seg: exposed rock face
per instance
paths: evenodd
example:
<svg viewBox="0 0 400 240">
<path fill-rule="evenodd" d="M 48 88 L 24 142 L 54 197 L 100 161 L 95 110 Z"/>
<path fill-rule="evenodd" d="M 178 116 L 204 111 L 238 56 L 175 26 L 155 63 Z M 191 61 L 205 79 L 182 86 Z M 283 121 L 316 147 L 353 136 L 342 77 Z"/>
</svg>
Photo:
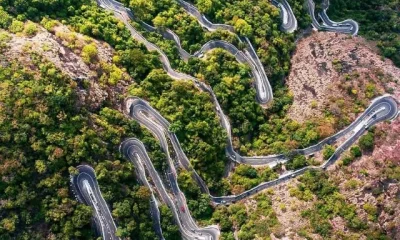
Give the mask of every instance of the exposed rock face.
<svg viewBox="0 0 400 240">
<path fill-rule="evenodd" d="M 295 53 L 292 59 L 292 68 L 287 83 L 294 96 L 294 103 L 289 111 L 290 117 L 300 122 L 316 117 L 324 117 L 324 110 L 335 112 L 339 115 L 348 115 L 351 120 L 358 115 L 354 109 L 336 105 L 339 98 L 346 103 L 361 101 L 366 107 L 372 98 L 387 92 L 391 93 L 400 103 L 400 69 L 394 66 L 391 61 L 382 59 L 373 48 L 369 47 L 367 42 L 361 38 L 353 38 L 345 35 L 323 32 L 317 32 L 299 42 Z M 356 206 L 358 216 L 371 228 L 378 229 L 393 239 L 400 239 L 400 182 L 389 178 L 387 172 L 390 166 L 400 166 L 400 117 L 392 122 L 381 123 L 376 126 L 375 145 L 373 152 L 364 152 L 362 157 L 357 159 L 347 167 L 336 164 L 328 169 L 329 178 L 336 183 L 348 203 Z M 300 213 L 304 210 L 312 208 L 315 201 L 305 202 L 289 195 L 290 189 L 296 187 L 298 182 L 295 178 L 288 182 L 273 188 L 273 208 L 283 228 L 287 230 L 284 236 L 293 239 L 306 239 L 297 235 L 303 228 L 310 229 L 308 219 L 302 218 Z M 334 231 L 351 233 L 342 217 L 334 217 L 330 222 Z M 377 208 L 376 219 L 371 219 L 364 207 L 367 204 Z M 347 183 L 350 179 L 359 184 L 354 188 L 349 188 Z M 373 95 L 369 95 L 367 85 L 376 87 Z M 317 234 L 312 234 L 311 239 L 324 239 Z M 361 234 L 358 239 L 368 239 L 365 235 Z M 285 208 L 282 211 L 282 206 L 293 206 Z M 354 94 L 347 90 L 356 90 Z"/>
<path fill-rule="evenodd" d="M 90 78 L 90 74 L 91 70 L 89 68 L 82 60 L 80 56 L 76 54 L 70 49 L 59 43 L 54 35 L 42 28 L 41 28 L 39 33 L 32 38 L 20 35 L 9 34 L 13 38 L 8 42 L 9 48 L 6 52 L 7 56 L 12 59 L 17 59 L 24 61 L 28 56 L 27 52 L 32 50 L 38 53 L 54 64 L 60 70 L 74 79 L 79 77 L 86 78 Z"/>
<path fill-rule="evenodd" d="M 79 107 L 84 106 L 92 111 L 99 109 L 107 101 L 109 105 L 113 105 L 120 109 L 120 97 L 132 80 L 127 73 L 121 71 L 120 81 L 115 85 L 110 85 L 100 81 L 103 75 L 108 73 L 102 68 L 112 66 L 112 58 L 114 54 L 114 50 L 108 44 L 71 31 L 64 25 L 58 24 L 50 32 L 39 26 L 39 31 L 34 37 L 29 37 L 19 34 L 10 34 L 11 40 L 7 42 L 7 46 L 6 57 L 10 59 L 17 59 L 28 64 L 30 60 L 30 53 L 35 52 L 54 64 L 57 68 L 77 82 L 78 88 Z M 97 50 L 97 56 L 95 63 L 87 63 L 82 59 L 81 54 L 82 48 L 89 44 L 93 44 Z"/>
<path fill-rule="evenodd" d="M 338 112 L 337 115 L 344 114 L 350 115 L 350 120 L 356 116 L 350 111 L 344 111 L 342 107 L 334 104 L 335 100 L 340 99 L 352 102 L 356 99 L 368 105 L 369 99 L 386 91 L 399 91 L 399 85 L 390 83 L 400 81 L 400 69 L 395 67 L 390 60 L 384 60 L 370 47 L 366 41 L 361 38 L 352 38 L 347 35 L 323 32 L 316 32 L 309 36 L 299 41 L 296 51 L 291 61 L 292 67 L 288 78 L 287 83 L 294 96 L 294 103 L 289 112 L 290 117 L 301 122 L 310 118 L 323 115 L 323 110 L 328 109 L 332 112 Z M 367 89 L 373 87 L 375 88 L 374 93 L 369 93 Z"/>
</svg>

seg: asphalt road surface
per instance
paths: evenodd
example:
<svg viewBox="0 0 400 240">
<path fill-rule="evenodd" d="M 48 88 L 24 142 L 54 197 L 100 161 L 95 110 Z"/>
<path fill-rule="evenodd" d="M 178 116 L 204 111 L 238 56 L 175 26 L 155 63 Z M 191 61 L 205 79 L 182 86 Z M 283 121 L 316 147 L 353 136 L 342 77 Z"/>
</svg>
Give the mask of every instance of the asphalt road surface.
<svg viewBox="0 0 400 240">
<path fill-rule="evenodd" d="M 216 240 L 219 236 L 219 230 L 217 226 L 211 226 L 204 228 L 199 228 L 192 217 L 186 203 L 184 195 L 180 190 L 177 182 L 176 175 L 171 172 L 167 173 L 167 179 L 171 187 L 168 190 L 160 176 L 154 167 L 150 159 L 142 142 L 133 138 L 125 140 L 121 145 L 120 148 L 121 153 L 134 164 L 137 170 L 145 179 L 145 172 L 144 168 L 146 168 L 149 175 L 160 197 L 168 206 L 172 211 L 173 215 L 182 235 L 186 239 L 205 239 Z M 172 163 L 172 165 L 169 166 L 171 170 L 175 168 Z"/>
<path fill-rule="evenodd" d="M 120 238 L 116 236 L 116 226 L 113 219 L 110 211 L 106 203 L 101 194 L 96 178 L 95 173 L 93 168 L 87 165 L 81 165 L 77 167 L 78 174 L 71 176 L 71 184 L 76 197 L 78 201 L 92 207 L 94 210 L 94 219 L 99 233 L 100 233 L 104 240 L 116 240 Z"/>
<path fill-rule="evenodd" d="M 292 173 L 281 176 L 277 179 L 260 185 L 241 194 L 232 196 L 215 197 L 210 195 L 212 200 L 216 203 L 220 203 L 225 204 L 235 202 L 252 195 L 263 189 L 276 185 L 293 177 L 300 175 L 306 170 L 312 168 L 318 168 L 325 169 L 336 161 L 342 153 L 346 150 L 370 127 L 381 121 L 393 119 L 398 113 L 398 107 L 396 101 L 389 95 L 384 95 L 373 100 L 370 106 L 351 124 L 346 128 L 332 136 L 325 139 L 317 144 L 304 149 L 293 150 L 293 153 L 297 154 L 308 155 L 321 151 L 326 144 L 331 144 L 335 142 L 340 138 L 348 136 L 343 144 L 340 145 L 332 156 L 319 167 L 307 167 L 296 171 Z M 169 155 L 168 142 L 167 138 L 169 138 L 177 155 L 177 160 L 186 170 L 194 172 L 193 177 L 196 181 L 204 193 L 210 194 L 207 186 L 191 166 L 186 156 L 180 146 L 179 142 L 174 133 L 168 131 L 170 125 L 167 120 L 163 117 L 145 101 L 139 98 L 133 97 L 126 100 L 125 105 L 128 114 L 142 125 L 149 129 L 155 135 L 163 149 Z M 285 155 L 255 156 L 257 157 L 244 157 L 235 152 L 230 142 L 226 150 L 228 157 L 237 162 L 253 165 L 268 165 L 271 167 L 288 160 Z M 170 163 L 172 173 L 176 174 L 174 163 Z"/>
<path fill-rule="evenodd" d="M 132 12 L 128 8 L 126 11 L 129 17 L 139 23 L 147 31 L 160 33 L 165 39 L 174 41 L 181 58 L 186 61 L 190 58 L 196 57 L 197 58 L 201 57 L 208 52 L 218 48 L 223 49 L 235 56 L 237 61 L 250 67 L 254 78 L 257 96 L 257 101 L 264 106 L 273 99 L 273 92 L 263 66 L 248 38 L 236 35 L 232 26 L 224 24 L 213 24 L 191 4 L 181 0 L 177 2 L 192 16 L 196 18 L 199 24 L 209 31 L 224 30 L 228 31 L 235 35 L 238 41 L 246 46 L 243 51 L 239 50 L 237 47 L 230 43 L 222 40 L 212 40 L 204 44 L 198 51 L 193 54 L 188 53 L 185 49 L 182 48 L 180 39 L 171 29 L 158 29 L 136 18 Z M 164 57 L 161 59 L 166 66 L 165 71 L 170 72 L 170 76 L 174 76 L 174 70 L 170 68 L 170 64 L 167 58 Z M 102 4 L 104 6 L 108 6 L 112 3 Z M 291 12 L 291 8 L 288 10 L 285 12 Z M 157 51 L 162 52 L 159 48 Z M 194 78 L 186 78 L 190 80 Z M 115 10 L 118 7 L 114 7 Z"/>
<path fill-rule="evenodd" d="M 331 20 L 328 16 L 326 12 L 329 7 L 329 0 L 324 0 L 323 5 L 322 3 L 323 9 L 318 15 L 319 17 L 322 21 L 322 25 L 320 24 L 315 15 L 315 4 L 313 0 L 307 0 L 308 10 L 310 15 L 312 19 L 312 23 L 313 27 L 319 30 L 329 31 L 342 33 L 354 35 L 357 35 L 359 28 L 358 23 L 351 19 L 348 19 L 341 22 L 335 22 Z"/>
<path fill-rule="evenodd" d="M 151 189 L 152 194 L 151 205 L 155 231 L 163 240 L 159 214 L 157 197 L 171 209 L 182 236 L 186 239 L 218 239 L 220 232 L 217 226 L 212 226 L 200 228 L 192 217 L 188 208 L 184 194 L 180 190 L 177 181 L 177 166 L 181 166 L 191 172 L 193 177 L 204 193 L 210 194 L 207 186 L 191 165 L 187 157 L 183 151 L 175 134 L 169 131 L 169 122 L 164 118 L 144 100 L 135 97 L 127 99 L 125 103 L 126 113 L 151 131 L 159 141 L 161 146 L 167 157 L 168 171 L 162 174 L 156 171 L 147 153 L 144 145 L 138 139 L 128 139 L 121 144 L 120 150 L 122 154 L 134 164 L 137 175 L 141 183 Z M 241 194 L 228 196 L 210 196 L 213 202 L 217 204 L 229 204 L 248 197 L 264 189 L 281 183 L 302 174 L 309 169 L 325 169 L 336 161 L 343 152 L 347 149 L 370 127 L 381 121 L 392 119 L 398 115 L 398 105 L 391 96 L 386 95 L 375 99 L 367 109 L 350 125 L 345 129 L 313 146 L 303 149 L 295 150 L 294 153 L 308 155 L 321 150 L 324 145 L 334 143 L 340 138 L 346 136 L 346 140 L 338 147 L 333 155 L 319 167 L 307 167 L 281 175 L 278 179 L 263 183 Z M 177 72 L 173 69 L 167 57 L 160 48 L 150 42 L 131 26 L 129 22 L 135 15 L 121 4 L 113 0 L 97 0 L 100 6 L 114 12 L 117 18 L 124 22 L 134 38 L 139 42 L 145 45 L 148 50 L 158 52 L 165 71 L 175 80 L 188 80 L 193 81 L 198 89 L 209 93 L 214 104 L 222 126 L 228 134 L 226 153 L 230 159 L 239 163 L 274 166 L 279 163 L 287 161 L 284 155 L 245 157 L 236 153 L 232 145 L 231 128 L 228 117 L 224 114 L 214 93 L 210 86 L 189 75 Z M 232 44 L 222 41 L 212 41 L 206 44 L 197 52 L 193 55 L 188 54 L 180 45 L 180 38 L 172 31 L 168 30 L 162 33 L 165 38 L 174 40 L 178 47 L 182 58 L 198 57 L 214 48 L 222 48 L 234 55 L 239 62 L 246 63 L 251 67 L 257 91 L 258 101 L 262 104 L 272 100 L 272 91 L 262 65 L 249 40 L 244 37 L 237 37 L 248 46 L 241 52 Z M 78 175 L 71 178 L 78 200 L 94 207 L 97 226 L 105 239 L 115 239 L 115 226 L 108 208 L 98 188 L 93 169 L 87 166 L 80 166 Z M 320 15 L 323 22 L 323 27 L 316 19 L 314 13 L 315 7 L 312 0 L 308 0 L 310 13 L 314 24 L 321 29 L 350 33 L 354 34 L 356 26 L 348 21 L 337 23 L 333 22 L 326 16 L 327 1 L 324 10 Z M 233 27 L 222 24 L 213 24 L 193 6 L 182 0 L 178 0 L 182 7 L 190 14 L 195 17 L 202 26 L 210 31 L 222 29 L 233 32 Z M 289 32 L 297 29 L 297 22 L 289 5 L 286 1 L 273 1 L 280 8 L 283 21 L 282 28 Z M 143 27 L 149 31 L 159 31 L 148 24 L 142 23 Z"/>
<path fill-rule="evenodd" d="M 280 9 L 280 15 L 282 19 L 282 23 L 281 27 L 282 31 L 290 33 L 294 32 L 298 27 L 297 19 L 296 18 L 289 3 L 285 0 L 280 0 L 282 1 L 276 0 L 272 0 L 273 4 Z"/>
</svg>

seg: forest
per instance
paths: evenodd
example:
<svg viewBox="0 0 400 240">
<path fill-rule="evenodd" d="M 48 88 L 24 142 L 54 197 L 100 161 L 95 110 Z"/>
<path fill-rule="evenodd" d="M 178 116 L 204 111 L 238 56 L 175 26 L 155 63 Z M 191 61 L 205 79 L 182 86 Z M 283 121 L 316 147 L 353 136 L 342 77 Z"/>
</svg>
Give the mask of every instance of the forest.
<svg viewBox="0 0 400 240">
<path fill-rule="evenodd" d="M 99 8 L 93 0 L 0 0 L 0 56 L 7 51 L 8 33 L 34 36 L 43 27 L 49 31 L 60 22 L 70 27 L 74 32 L 106 42 L 114 49 L 111 63 L 105 64 L 98 61 L 98 49 L 92 44 L 80 47 L 71 36 L 60 36 L 61 41 L 67 41 L 71 50 L 79 52 L 84 62 L 92 66 L 103 91 L 113 91 L 121 83 L 128 85 L 126 92 L 107 98 L 95 109 L 79 102 L 77 92 L 90 88 L 90 80 L 76 81 L 65 75 L 52 64 L 33 52 L 25 53 L 32 60 L 28 63 L 0 57 L 0 165 L 0 239 L 94 239 L 91 208 L 77 202 L 69 186 L 69 176 L 79 164 L 89 164 L 94 167 L 102 194 L 109 205 L 118 227 L 118 236 L 128 239 L 156 239 L 150 215 L 150 191 L 136 181 L 134 166 L 120 155 L 118 148 L 120 142 L 127 137 L 135 137 L 143 141 L 157 170 L 162 173 L 166 167 L 165 156 L 154 136 L 119 111 L 124 98 L 133 95 L 145 99 L 171 123 L 170 131 L 176 134 L 193 166 L 216 195 L 236 194 L 277 177 L 277 170 L 239 165 L 228 178 L 224 178 L 226 134 L 220 124 L 209 95 L 198 91 L 192 83 L 174 81 L 164 71 L 156 53 L 150 52 L 133 40 L 128 30 L 111 14 Z M 296 35 L 281 32 L 279 10 L 268 1 L 258 0 L 226 1 L 193 0 L 194 4 L 214 22 L 233 25 L 237 35 L 249 37 L 260 57 L 274 90 L 274 101 L 268 109 L 263 109 L 257 102 L 249 67 L 238 63 L 233 56 L 222 50 L 216 50 L 199 59 L 181 60 L 173 43 L 164 39 L 158 33 L 146 33 L 139 23 L 132 23 L 150 40 L 166 52 L 174 68 L 197 77 L 212 87 L 232 125 L 233 144 L 241 155 L 263 155 L 288 152 L 293 149 L 309 146 L 344 126 L 342 119 L 329 113 L 301 124 L 285 116 L 294 98 L 283 82 L 290 69 L 290 58 L 295 48 Z M 202 194 L 188 172 L 180 169 L 178 181 L 188 200 L 188 205 L 193 217 L 202 224 L 219 224 L 222 231 L 221 239 L 234 240 L 233 230 L 237 229 L 239 239 L 268 238 L 272 232 L 278 234 L 283 232 L 272 206 L 271 194 L 263 193 L 254 197 L 256 204 L 250 209 L 243 203 L 215 207 L 210 205 L 209 196 Z M 327 238 L 333 236 L 329 220 L 337 216 L 345 218 L 347 227 L 355 231 L 364 231 L 374 239 L 384 238 L 380 231 L 368 228 L 355 214 L 355 207 L 348 204 L 335 186 L 324 173 L 311 171 L 304 175 L 291 195 L 300 199 L 316 198 L 314 210 L 305 210 L 301 215 L 316 226 L 311 231 Z M 376 42 L 383 54 L 400 66 L 399 16 L 396 1 L 367 1 L 367 5 L 355 1 L 331 0 L 330 14 L 334 20 L 350 16 L 362 24 L 361 34 Z M 160 29 L 172 29 L 181 39 L 182 47 L 192 54 L 206 42 L 213 39 L 223 39 L 242 48 L 234 35 L 225 31 L 207 32 L 173 0 L 123 0 L 124 4 L 132 10 L 137 18 Z M 164 237 L 173 240 L 182 238 L 167 205 L 160 205 L 161 221 Z M 360 139 L 359 146 L 354 146 L 342 161 L 346 167 L 364 152 L 371 151 L 374 145 L 374 130 Z M 302 0 L 289 0 L 301 28 L 308 28 L 310 20 Z M 292 156 L 286 167 L 290 171 L 314 164 L 313 159 L 307 159 L 303 156 Z M 400 170 L 394 166 L 386 171 L 387 176 L 398 180 Z M 334 147 L 328 145 L 323 152 L 325 160 L 332 154 Z M 380 6 L 385 6 L 382 14 L 376 14 Z M 371 217 L 376 216 L 370 206 Z M 121 77 L 125 71 L 130 76 Z"/>
<path fill-rule="evenodd" d="M 150 194 L 148 189 L 137 184 L 133 165 L 119 155 L 118 146 L 122 139 L 134 136 L 140 138 L 147 146 L 152 159 L 165 158 L 153 136 L 149 133 L 142 130 L 137 123 L 128 119 L 120 112 L 113 108 L 113 101 L 107 98 L 99 109 L 89 110 L 79 102 L 76 93 L 82 86 L 59 71 L 52 63 L 48 62 L 33 51 L 27 50 L 26 55 L 30 63 L 1 58 L 0 76 L 1 130 L 0 146 L 1 164 L 0 173 L 1 177 L 0 186 L 1 197 L 0 216 L 0 239 L 95 239 L 92 229 L 92 211 L 90 207 L 78 203 L 72 194 L 69 184 L 69 175 L 75 172 L 75 167 L 83 163 L 94 166 L 103 196 L 112 207 L 112 213 L 118 223 L 118 235 L 125 238 L 155 239 L 149 208 Z M 121 31 L 117 40 L 114 34 L 102 34 L 102 37 L 118 48 L 122 61 L 137 55 L 130 52 L 139 53 L 151 60 L 153 56 L 134 43 L 125 30 L 117 27 L 118 21 L 93 6 L 80 9 L 91 13 L 92 20 L 109 22 L 107 31 Z M 30 14 L 14 16 L 14 10 L 24 11 L 23 5 L 19 5 L 9 13 L 0 7 L 1 27 L 15 33 L 22 32 L 27 35 L 33 34 L 34 25 L 21 22 Z M 172 219 L 172 215 L 168 208 L 161 206 L 162 225 L 165 235 L 172 239 L 180 239 L 180 234 Z M 129 61 L 132 76 L 143 76 L 152 64 L 159 65 L 157 61 L 145 66 L 139 58 L 139 62 Z M 1 56 L 7 51 L 6 43 L 10 38 L 6 32 L 1 32 L 0 43 Z M 82 55 L 92 61 L 93 48 L 83 48 Z M 106 85 L 114 85 L 109 74 L 101 74 Z M 47 27 L 51 28 L 53 21 L 41 21 Z M 80 22 L 77 17 L 70 22 Z"/>
<path fill-rule="evenodd" d="M 360 30 L 359 35 L 363 36 L 370 40 L 374 41 L 380 50 L 382 55 L 392 60 L 396 66 L 400 67 L 400 3 L 396 0 L 366 0 L 362 1 L 340 0 L 330 0 L 331 5 L 327 12 L 333 20 L 349 18 L 355 19 L 360 25 Z"/>
</svg>

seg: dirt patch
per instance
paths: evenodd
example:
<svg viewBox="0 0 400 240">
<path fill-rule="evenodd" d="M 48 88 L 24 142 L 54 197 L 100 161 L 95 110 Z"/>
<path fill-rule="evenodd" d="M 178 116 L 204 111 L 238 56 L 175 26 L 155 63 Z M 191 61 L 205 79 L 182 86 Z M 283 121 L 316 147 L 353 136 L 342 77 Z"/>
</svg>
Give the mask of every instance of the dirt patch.
<svg viewBox="0 0 400 240">
<path fill-rule="evenodd" d="M 347 103 L 360 102 L 361 107 L 367 106 L 372 98 L 385 92 L 393 93 L 399 89 L 398 83 L 400 80 L 400 69 L 395 67 L 390 60 L 383 60 L 370 45 L 364 39 L 341 34 L 321 32 L 316 32 L 298 42 L 296 51 L 291 61 L 292 67 L 289 76 L 287 80 L 287 84 L 294 96 L 294 102 L 289 111 L 288 115 L 293 119 L 302 122 L 316 116 L 323 117 L 325 110 L 332 111 L 339 110 L 338 115 L 345 115 L 349 121 L 355 118 L 356 114 L 364 109 L 358 109 L 349 105 L 347 110 L 345 106 L 334 106 L 340 99 Z"/>
<path fill-rule="evenodd" d="M 120 97 L 125 92 L 127 87 L 132 81 L 128 74 L 120 69 L 112 63 L 112 58 L 114 54 L 114 50 L 106 43 L 102 42 L 72 31 L 65 25 L 59 24 L 49 31 L 38 25 L 39 31 L 35 36 L 29 37 L 19 34 L 7 34 L 12 38 L 7 43 L 6 59 L 15 59 L 29 66 L 30 58 L 30 53 L 34 52 L 42 56 L 48 61 L 53 63 L 57 68 L 77 82 L 79 99 L 77 108 L 84 106 L 92 111 L 97 110 L 106 103 L 120 109 Z M 89 44 L 93 44 L 97 50 L 96 60 L 93 62 L 85 62 L 81 56 L 82 48 Z M 105 80 L 115 68 L 120 72 L 120 80 L 115 84 L 108 84 Z"/>
</svg>

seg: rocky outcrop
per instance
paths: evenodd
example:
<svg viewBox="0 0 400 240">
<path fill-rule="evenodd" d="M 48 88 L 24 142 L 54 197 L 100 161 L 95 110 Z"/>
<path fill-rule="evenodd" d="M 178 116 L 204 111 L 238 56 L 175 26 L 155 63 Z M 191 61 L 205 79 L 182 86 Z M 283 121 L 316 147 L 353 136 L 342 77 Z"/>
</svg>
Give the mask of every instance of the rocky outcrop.
<svg viewBox="0 0 400 240">
<path fill-rule="evenodd" d="M 112 58 L 114 54 L 114 50 L 107 43 L 96 40 L 72 31 L 66 26 L 59 23 L 49 31 L 38 25 L 39 32 L 34 36 L 27 36 L 20 34 L 8 34 L 11 38 L 7 43 L 6 59 L 18 59 L 18 61 L 27 63 L 29 66 L 30 57 L 30 53 L 35 53 L 44 57 L 47 61 L 51 62 L 61 71 L 77 82 L 77 92 L 79 99 L 77 108 L 84 106 L 92 111 L 99 109 L 107 101 L 109 105 L 113 105 L 117 108 L 119 108 L 120 97 L 125 91 L 127 87 L 132 80 L 127 73 L 120 70 L 121 74 L 120 79 L 114 86 L 100 81 L 103 75 L 108 73 L 102 68 L 112 68 Z M 95 63 L 88 63 L 83 60 L 81 56 L 82 48 L 89 44 L 93 44 L 97 50 L 97 56 Z"/>
<path fill-rule="evenodd" d="M 294 103 L 289 111 L 289 116 L 297 121 L 302 122 L 315 116 L 323 116 L 323 112 L 327 109 L 334 112 L 338 111 L 342 114 L 348 115 L 350 119 L 355 117 L 354 113 L 355 109 L 349 109 L 349 111 L 345 111 L 334 102 L 341 98 L 346 102 L 362 101 L 366 105 L 373 94 L 378 95 L 384 92 L 394 93 L 392 91 L 399 91 L 399 86 L 395 82 L 400 80 L 400 69 L 395 67 L 391 61 L 382 59 L 376 52 L 364 39 L 356 37 L 349 37 L 348 35 L 322 32 L 314 32 L 312 35 L 302 39 L 298 43 L 297 48 L 292 58 L 291 63 L 292 67 L 289 76 L 287 80 L 287 84 L 294 96 Z"/>
</svg>

